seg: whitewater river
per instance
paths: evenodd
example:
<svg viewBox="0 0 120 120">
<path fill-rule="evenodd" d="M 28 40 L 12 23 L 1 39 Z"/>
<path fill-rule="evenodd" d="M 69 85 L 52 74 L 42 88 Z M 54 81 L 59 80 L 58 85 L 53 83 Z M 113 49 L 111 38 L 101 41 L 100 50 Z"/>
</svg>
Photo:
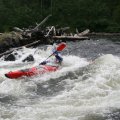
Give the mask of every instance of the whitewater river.
<svg viewBox="0 0 120 120">
<path fill-rule="evenodd" d="M 67 48 L 62 52 L 64 60 L 61 69 L 53 73 L 46 74 L 33 77 L 29 78 L 25 77 L 18 80 L 14 79 L 12 80 L 5 77 L 4 74 L 9 71 L 19 69 L 28 68 L 36 65 L 40 62 L 44 60 L 51 54 L 50 50 L 52 46 L 46 46 L 35 48 L 23 48 L 22 50 L 16 51 L 19 54 L 15 56 L 17 60 L 13 62 L 5 61 L 2 57 L 0 60 L 0 120 L 119 120 L 120 118 L 120 43 L 119 38 L 96 38 L 89 40 L 74 42 L 67 42 Z M 35 57 L 35 62 L 25 63 L 20 62 L 31 53 Z"/>
</svg>

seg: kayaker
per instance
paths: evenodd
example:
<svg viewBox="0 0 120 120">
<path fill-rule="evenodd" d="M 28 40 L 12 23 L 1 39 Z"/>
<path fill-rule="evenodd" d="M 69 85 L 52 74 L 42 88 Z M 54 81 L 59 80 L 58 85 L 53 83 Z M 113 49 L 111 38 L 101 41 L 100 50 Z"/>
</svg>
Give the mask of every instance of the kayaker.
<svg viewBox="0 0 120 120">
<path fill-rule="evenodd" d="M 54 59 L 50 60 L 44 61 L 39 64 L 43 65 L 47 64 L 50 65 L 61 65 L 61 64 L 63 60 L 62 56 L 61 56 L 60 52 L 56 51 L 56 47 L 57 47 L 55 43 L 53 46 L 53 48 L 52 50 L 54 57 L 55 55 L 55 59 L 53 60 Z"/>
<path fill-rule="evenodd" d="M 48 64 L 48 65 L 52 64 L 55 65 L 56 64 L 61 65 L 61 64 L 63 60 L 63 59 L 60 54 L 61 53 L 56 52 L 54 53 L 55 59 L 54 61 L 52 60 L 43 61 L 41 64 L 42 65 Z"/>
</svg>

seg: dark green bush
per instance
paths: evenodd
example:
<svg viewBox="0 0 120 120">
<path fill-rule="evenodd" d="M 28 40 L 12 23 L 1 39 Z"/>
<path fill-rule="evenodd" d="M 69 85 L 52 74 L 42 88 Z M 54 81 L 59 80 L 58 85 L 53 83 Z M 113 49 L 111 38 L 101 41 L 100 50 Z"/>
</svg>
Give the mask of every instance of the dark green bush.
<svg viewBox="0 0 120 120">
<path fill-rule="evenodd" d="M 47 22 L 45 25 L 53 25 L 70 26 L 72 30 L 73 29 L 77 28 L 81 31 L 88 28 L 92 31 L 97 32 L 120 32 L 120 21 L 119 23 L 120 17 L 120 1 L 118 0 L 69 0 L 0 0 L 0 31 L 2 32 L 11 30 L 15 26 L 22 28 L 27 27 L 30 25 L 35 25 L 36 21 L 38 23 L 42 20 L 49 14 L 52 14 L 52 16 Z"/>
</svg>

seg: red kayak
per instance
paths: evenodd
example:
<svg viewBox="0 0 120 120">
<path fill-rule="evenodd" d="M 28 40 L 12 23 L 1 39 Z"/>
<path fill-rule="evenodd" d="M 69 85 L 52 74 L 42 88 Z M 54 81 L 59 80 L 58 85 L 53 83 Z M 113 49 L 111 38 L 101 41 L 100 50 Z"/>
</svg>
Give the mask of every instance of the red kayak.
<svg viewBox="0 0 120 120">
<path fill-rule="evenodd" d="M 34 67 L 27 69 L 19 70 L 15 71 L 11 71 L 5 74 L 6 77 L 11 79 L 15 79 L 25 76 L 29 77 L 32 76 L 40 74 L 48 73 L 49 72 L 53 72 L 57 70 L 58 70 L 58 66 L 51 66 L 45 65 L 41 65 L 38 67 Z"/>
</svg>

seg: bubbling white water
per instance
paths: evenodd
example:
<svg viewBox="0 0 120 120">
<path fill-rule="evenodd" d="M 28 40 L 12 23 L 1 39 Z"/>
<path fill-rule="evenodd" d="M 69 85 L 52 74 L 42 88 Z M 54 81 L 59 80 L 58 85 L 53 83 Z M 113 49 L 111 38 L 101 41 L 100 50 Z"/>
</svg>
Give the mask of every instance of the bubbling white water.
<svg viewBox="0 0 120 120">
<path fill-rule="evenodd" d="M 12 105 L 6 110 L 6 106 L 1 108 L 3 112 L 0 112 L 1 116 L 1 120 L 84 120 L 86 115 L 91 114 L 99 114 L 103 115 L 111 110 L 115 108 L 120 108 L 120 95 L 119 97 L 120 91 L 120 58 L 109 54 L 107 55 L 103 55 L 91 63 L 90 63 L 85 59 L 75 56 L 63 56 L 64 60 L 63 64 L 61 69 L 53 73 L 49 73 L 44 75 L 30 78 L 23 78 L 19 80 L 11 80 L 6 78 L 2 76 L 0 86 L 0 94 L 3 94 L 15 96 L 18 99 L 15 103 L 16 106 Z M 48 83 L 51 79 L 56 80 L 62 77 L 62 81 L 58 82 L 57 81 L 58 87 L 61 82 L 67 83 L 63 85 L 65 89 L 62 90 L 56 94 L 52 96 L 46 97 L 48 96 L 41 97 L 43 96 L 36 95 L 37 88 L 37 84 Z M 38 63 L 46 58 L 50 53 L 49 49 L 47 53 L 47 51 L 42 50 L 34 55 L 35 59 L 35 63 L 32 65 L 27 65 L 27 67 L 31 67 L 38 64 Z M 77 76 L 72 79 L 68 77 L 64 77 L 70 72 Z M 1 75 L 8 71 L 7 69 L 3 67 Z M 30 100 L 30 96 L 38 96 L 35 98 Z M 44 88 L 49 87 L 49 84 L 44 84 Z M 26 66 L 22 66 L 22 68 L 26 68 Z M 5 62 L 8 64 L 9 66 L 9 62 Z M 11 70 L 16 68 L 10 68 Z M 80 69 L 84 67 L 86 69 Z M 79 71 L 78 73 L 75 71 Z"/>
</svg>

